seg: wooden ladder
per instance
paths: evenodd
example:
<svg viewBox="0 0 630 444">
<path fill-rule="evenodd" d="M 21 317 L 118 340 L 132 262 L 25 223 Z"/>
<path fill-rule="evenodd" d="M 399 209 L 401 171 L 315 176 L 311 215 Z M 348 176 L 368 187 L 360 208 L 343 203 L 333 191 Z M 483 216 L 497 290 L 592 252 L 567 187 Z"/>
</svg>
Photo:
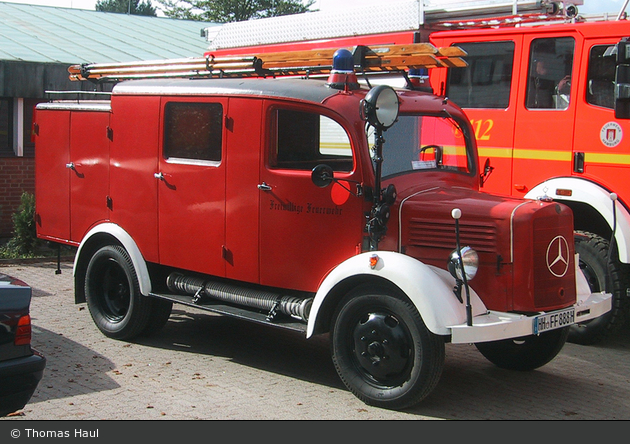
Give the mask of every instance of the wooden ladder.
<svg viewBox="0 0 630 444">
<path fill-rule="evenodd" d="M 328 74 L 332 69 L 333 54 L 340 48 L 270 53 L 260 55 L 232 56 L 218 56 L 208 55 L 204 57 L 131 62 L 123 63 L 102 63 L 73 65 L 68 68 L 69 78 L 74 81 L 87 80 L 98 82 L 117 82 L 122 80 L 156 78 L 231 77 L 259 77 L 295 75 Z M 407 45 L 385 45 L 359 46 L 347 48 L 353 55 L 355 71 L 365 73 L 404 71 L 410 69 L 445 67 L 464 67 L 468 65 L 463 58 L 468 54 L 459 47 L 438 48 L 428 43 L 416 43 Z"/>
</svg>

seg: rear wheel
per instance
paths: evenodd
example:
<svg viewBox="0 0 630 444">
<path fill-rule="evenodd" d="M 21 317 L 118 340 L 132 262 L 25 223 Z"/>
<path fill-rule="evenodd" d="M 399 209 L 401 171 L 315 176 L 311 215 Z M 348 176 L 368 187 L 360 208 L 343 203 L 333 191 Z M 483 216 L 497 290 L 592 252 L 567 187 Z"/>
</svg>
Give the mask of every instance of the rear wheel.
<svg viewBox="0 0 630 444">
<path fill-rule="evenodd" d="M 614 256 L 608 261 L 610 245 L 608 241 L 597 235 L 585 232 L 578 232 L 575 241 L 576 252 L 579 253 L 579 265 L 589 284 L 591 292 L 600 292 L 605 290 L 611 293 L 613 298 L 611 310 L 602 316 L 571 326 L 568 340 L 573 343 L 588 345 L 599 342 L 619 331 L 626 321 L 628 312 L 628 298 L 626 294 L 626 285 L 620 265 Z M 609 286 L 606 285 L 607 275 L 609 279 Z"/>
<path fill-rule="evenodd" d="M 445 357 L 444 340 L 428 330 L 416 309 L 410 302 L 395 296 L 388 290 L 362 288 L 350 293 L 341 303 L 334 319 L 332 334 L 332 357 L 339 376 L 350 391 L 368 405 L 399 410 L 415 405 L 427 396 L 436 387 L 441 375 Z"/>
<path fill-rule="evenodd" d="M 546 364 L 556 357 L 563 347 L 567 339 L 569 327 L 565 327 L 536 335 L 532 335 L 524 337 L 495 341 L 478 343 L 474 344 L 484 357 L 497 366 L 505 369 L 512 370 L 527 371 L 535 369 Z"/>
<path fill-rule="evenodd" d="M 85 291 L 87 304 L 94 322 L 102 333 L 109 337 L 117 339 L 130 339 L 142 333 L 148 325 L 152 300 L 141 295 L 137 276 L 131 260 L 126 250 L 119 245 L 108 245 L 100 249 L 92 256 L 87 267 L 85 282 Z"/>
<path fill-rule="evenodd" d="M 172 311 L 173 302 L 167 300 L 155 298 L 151 298 L 150 316 L 147 325 L 142 334 L 148 336 L 159 332 L 167 322 Z"/>
</svg>

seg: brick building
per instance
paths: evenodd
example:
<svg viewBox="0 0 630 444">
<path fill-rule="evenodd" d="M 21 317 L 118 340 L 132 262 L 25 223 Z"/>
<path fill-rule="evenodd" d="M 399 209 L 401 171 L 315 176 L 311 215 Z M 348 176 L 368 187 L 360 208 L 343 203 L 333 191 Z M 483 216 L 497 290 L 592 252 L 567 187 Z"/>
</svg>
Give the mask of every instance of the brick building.
<svg viewBox="0 0 630 444">
<path fill-rule="evenodd" d="M 95 11 L 0 2 L 0 239 L 11 237 L 13 229 L 12 214 L 17 210 L 23 192 L 34 193 L 34 145 L 32 137 L 33 110 L 36 104 L 50 99 L 55 92 L 64 91 L 98 92 L 111 90 L 111 86 L 94 85 L 88 82 L 70 82 L 67 69 L 70 64 L 119 62 L 202 56 L 208 45 L 205 37 L 207 29 L 218 25 L 193 21 L 100 12 Z"/>
</svg>

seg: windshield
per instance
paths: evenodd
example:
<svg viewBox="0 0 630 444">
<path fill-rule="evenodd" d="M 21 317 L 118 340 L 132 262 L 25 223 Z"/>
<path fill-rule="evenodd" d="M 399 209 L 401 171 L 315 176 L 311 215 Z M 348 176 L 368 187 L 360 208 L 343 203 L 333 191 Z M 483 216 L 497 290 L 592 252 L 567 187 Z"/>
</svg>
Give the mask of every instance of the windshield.
<svg viewBox="0 0 630 444">
<path fill-rule="evenodd" d="M 384 178 L 396 175 L 427 170 L 455 172 L 470 174 L 474 167 L 470 150 L 466 147 L 466 140 L 458 124 L 452 118 L 437 116 L 400 115 L 396 123 L 383 134 L 385 140 L 383 154 L 382 174 Z M 374 142 L 373 129 L 369 127 L 368 136 L 371 146 Z"/>
</svg>

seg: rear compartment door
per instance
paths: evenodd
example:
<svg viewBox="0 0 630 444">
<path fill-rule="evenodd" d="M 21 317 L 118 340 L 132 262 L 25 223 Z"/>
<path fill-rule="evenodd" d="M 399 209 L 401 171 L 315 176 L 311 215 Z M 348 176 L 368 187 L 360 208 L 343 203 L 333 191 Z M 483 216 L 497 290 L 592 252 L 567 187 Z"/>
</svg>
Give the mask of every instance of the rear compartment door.
<svg viewBox="0 0 630 444">
<path fill-rule="evenodd" d="M 76 241 L 81 241 L 92 225 L 108 219 L 109 167 L 109 140 L 107 136 L 110 112 L 84 112 L 76 111 L 71 114 L 70 147 L 70 162 L 68 166 L 70 178 L 70 237 Z"/>
<path fill-rule="evenodd" d="M 161 152 L 155 179 L 158 183 L 158 207 L 159 255 L 161 264 L 219 276 L 225 276 L 225 186 L 227 161 L 224 149 L 226 138 L 226 118 L 228 111 L 228 100 L 223 98 L 168 97 L 161 100 Z"/>
<path fill-rule="evenodd" d="M 48 110 L 36 110 L 37 137 L 36 141 L 35 174 L 36 222 L 38 235 L 52 240 L 61 240 L 66 241 L 70 239 L 70 208 L 69 177 L 70 171 L 66 166 L 70 161 L 70 111 Z"/>
</svg>

